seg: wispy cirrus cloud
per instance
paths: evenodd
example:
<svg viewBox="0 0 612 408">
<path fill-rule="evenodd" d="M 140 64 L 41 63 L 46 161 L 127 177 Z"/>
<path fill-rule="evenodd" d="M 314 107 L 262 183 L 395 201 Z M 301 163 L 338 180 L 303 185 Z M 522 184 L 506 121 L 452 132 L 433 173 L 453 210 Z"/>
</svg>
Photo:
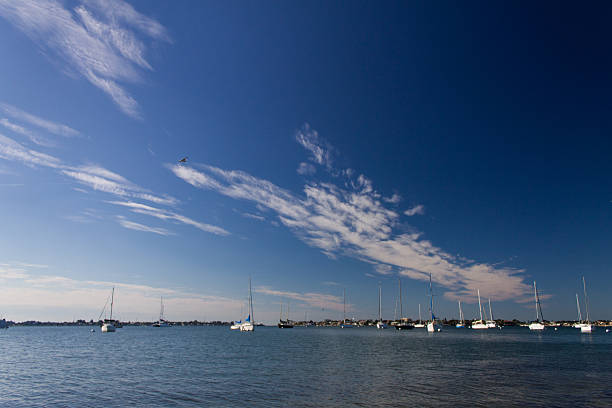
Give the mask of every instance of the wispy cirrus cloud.
<svg viewBox="0 0 612 408">
<path fill-rule="evenodd" d="M 129 208 L 132 212 L 150 216 L 164 220 L 169 220 L 195 227 L 203 231 L 222 236 L 229 235 L 229 232 L 220 227 L 200 222 L 174 212 L 166 210 L 135 202 L 123 201 L 110 201 L 107 203 Z"/>
<path fill-rule="evenodd" d="M 374 269 L 375 267 L 376 272 L 382 275 L 391 275 L 393 272 L 393 268 L 391 265 L 385 264 L 375 264 Z"/>
<path fill-rule="evenodd" d="M 75 137 L 80 135 L 80 132 L 66 125 L 49 120 L 24 111 L 16 107 L 9 104 L 0 102 L 0 110 L 14 119 L 37 127 L 55 135 L 67 137 Z M 9 125 L 4 125 L 7 127 L 12 126 L 12 130 L 25 136 L 32 137 L 33 132 L 19 125 L 11 124 L 6 120 Z M 0 3 L 0 10 L 2 9 L 1 2 Z"/>
<path fill-rule="evenodd" d="M 164 206 L 174 206 L 178 204 L 178 200 L 171 196 L 154 194 L 130 181 L 119 174 L 98 165 L 92 164 L 77 166 L 68 165 L 58 158 L 25 147 L 14 140 L 0 134 L 0 159 L 21 163 L 31 167 L 39 167 L 52 169 L 86 187 L 124 199 L 137 199 Z M 129 207 L 135 212 L 155 217 L 164 220 L 170 220 L 197 228 L 203 231 L 219 235 L 229 235 L 228 231 L 220 227 L 197 221 L 174 211 L 164 210 L 143 204 L 130 202 L 123 207 Z M 69 216 L 72 221 L 85 223 L 91 221 L 91 217 L 83 214 Z M 149 232 L 154 232 L 163 235 L 172 235 L 169 231 L 162 228 L 150 227 Z M 124 221 L 121 225 L 128 228 L 145 230 L 145 226 L 138 227 L 135 223 Z"/>
<path fill-rule="evenodd" d="M 303 303 L 309 306 L 314 307 L 338 311 L 343 311 L 343 302 L 341 297 L 332 295 L 313 292 L 302 293 L 296 292 L 278 290 L 265 286 L 259 286 L 254 288 L 255 293 L 295 300 Z"/>
<path fill-rule="evenodd" d="M 388 203 L 395 204 L 399 203 L 402 199 L 400 195 L 395 193 L 390 197 L 383 197 L 383 201 Z"/>
<path fill-rule="evenodd" d="M 327 182 L 310 182 L 305 185 L 301 194 L 295 194 L 270 182 L 236 170 L 225 170 L 209 165 L 197 165 L 198 169 L 186 166 L 170 165 L 170 169 L 176 176 L 197 188 L 212 190 L 229 197 L 247 201 L 275 212 L 278 220 L 306 243 L 333 258 L 342 255 L 359 259 L 377 266 L 379 272 L 385 273 L 391 268 L 403 276 L 422 281 L 428 280 L 430 272 L 434 282 L 447 288 L 445 295 L 452 299 L 460 296 L 472 299 L 476 288 L 480 288 L 482 293 L 500 300 L 513 299 L 529 292 L 529 286 L 523 282 L 523 270 L 475 261 L 452 255 L 423 238 L 422 233 L 401 233 L 399 214 L 394 210 L 386 207 L 381 195 L 374 189 L 372 181 L 363 175 L 354 177 L 352 172 L 341 172 L 331 169 L 335 176 L 344 178 L 338 185 Z M 325 155 L 311 145 L 310 150 L 318 161 L 325 163 Z M 306 141 L 311 140 L 302 132 L 303 137 L 298 137 L 298 142 L 310 146 Z M 417 206 L 407 212 L 417 214 L 425 209 Z M 317 134 L 308 128 L 309 135 Z"/>
<path fill-rule="evenodd" d="M 0 16 L 5 18 L 23 32 L 49 55 L 65 61 L 65 68 L 76 72 L 107 94 L 122 111 L 131 117 L 140 118 L 138 102 L 125 89 L 123 83 L 132 83 L 141 81 L 140 69 L 151 70 L 151 66 L 145 59 L 146 47 L 142 39 L 169 41 L 169 37 L 164 27 L 156 21 L 138 12 L 128 3 L 121 1 L 86 0 L 72 9 L 65 8 L 65 4 L 54 0 L 34 0 L 30 1 L 0 1 Z"/>
<path fill-rule="evenodd" d="M 55 157 L 35 150 L 29 149 L 12 139 L 1 134 L 0 135 L 0 158 L 2 159 L 19 162 L 30 167 L 41 166 L 55 169 L 59 169 L 63 166 L 61 160 Z"/>
<path fill-rule="evenodd" d="M 122 216 L 116 216 L 117 220 L 120 225 L 125 228 L 133 230 L 152 233 L 165 236 L 172 235 L 176 235 L 164 228 L 157 227 L 153 227 L 131 221 Z"/>
<path fill-rule="evenodd" d="M 311 159 L 318 164 L 330 168 L 332 164 L 332 149 L 331 145 L 319 136 L 317 131 L 313 129 L 306 123 L 301 129 L 296 132 L 295 138 L 298 143 L 311 153 Z M 305 168 L 309 170 L 313 168 Z"/>
<path fill-rule="evenodd" d="M 4 316 L 11 320 L 59 320 L 72 321 L 74 317 L 88 320 L 98 318 L 112 287 L 115 287 L 115 304 L 114 315 L 123 320 L 154 320 L 159 309 L 159 297 L 163 295 L 167 317 L 171 320 L 203 320 L 205 314 L 216 319 L 233 320 L 239 313 L 242 301 L 221 296 L 197 294 L 188 289 L 150 286 L 136 283 L 109 281 L 80 280 L 56 274 L 50 274 L 47 270 L 43 275 L 37 265 L 20 264 L 14 263 L 0 263 L 0 281 L 3 287 L 3 295 L 0 299 L 0 306 Z M 75 310 L 82 314 L 75 316 Z"/>
<path fill-rule="evenodd" d="M 303 162 L 301 163 L 300 163 L 297 169 L 297 173 L 301 175 L 312 175 L 316 173 L 316 167 L 309 163 Z"/>
<path fill-rule="evenodd" d="M 53 143 L 42 137 L 38 135 L 34 132 L 19 125 L 10 121 L 9 119 L 5 118 L 0 118 L 0 125 L 1 125 L 14 133 L 19 134 L 28 138 L 32 142 L 38 145 L 49 147 L 53 146 Z"/>
<path fill-rule="evenodd" d="M 425 207 L 422 205 L 417 205 L 413 207 L 404 211 L 405 216 L 424 215 L 425 213 Z"/>
<path fill-rule="evenodd" d="M 94 190 L 103 192 L 126 198 L 136 198 L 164 205 L 176 205 L 178 200 L 170 196 L 162 196 L 153 194 L 138 186 L 116 173 L 97 165 L 91 165 L 71 166 L 56 157 L 26 147 L 10 138 L 0 134 L 0 158 L 9 161 L 16 161 L 31 167 L 38 167 L 51 168 L 83 185 L 87 186 Z"/>
</svg>

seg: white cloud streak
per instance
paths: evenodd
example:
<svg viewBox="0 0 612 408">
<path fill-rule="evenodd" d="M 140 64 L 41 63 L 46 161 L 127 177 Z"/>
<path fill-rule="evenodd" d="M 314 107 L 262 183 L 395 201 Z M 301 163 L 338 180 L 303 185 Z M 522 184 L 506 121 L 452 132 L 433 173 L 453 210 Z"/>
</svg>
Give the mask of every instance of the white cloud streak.
<svg viewBox="0 0 612 408">
<path fill-rule="evenodd" d="M 41 274 L 32 270 L 35 266 L 25 264 L 3 263 L 0 267 L 0 281 L 3 287 L 3 295 L 0 299 L 0 306 L 6 318 L 17 321 L 24 320 L 61 320 L 70 321 L 74 318 L 97 319 L 113 287 L 115 287 L 115 304 L 114 315 L 123 320 L 140 320 L 151 321 L 155 319 L 159 308 L 159 296 L 163 295 L 166 308 L 166 317 L 171 320 L 189 320 L 196 319 L 203 320 L 205 316 L 229 321 L 238 316 L 242 301 L 221 296 L 196 294 L 192 291 L 165 287 L 162 288 L 134 283 L 85 280 L 79 280 L 59 275 Z"/>
<path fill-rule="evenodd" d="M 57 170 L 62 174 L 75 180 L 81 184 L 89 187 L 94 190 L 104 192 L 122 197 L 136 198 L 164 205 L 176 205 L 179 201 L 169 196 L 160 196 L 152 194 L 116 173 L 97 165 L 71 166 L 63 162 L 58 158 L 35 150 L 29 149 L 12 139 L 0 134 L 0 159 L 20 162 L 30 167 L 44 167 Z"/>
<path fill-rule="evenodd" d="M 109 201 L 108 203 L 129 208 L 132 212 L 153 217 L 164 220 L 170 220 L 197 228 L 205 232 L 212 233 L 216 235 L 225 236 L 229 235 L 229 232 L 220 227 L 200 222 L 174 212 L 135 202 L 123 201 Z"/>
<path fill-rule="evenodd" d="M 405 211 L 404 212 L 404 213 L 406 216 L 423 215 L 425 214 L 425 207 L 422 205 L 417 205 Z"/>
<path fill-rule="evenodd" d="M 316 167 L 309 163 L 301 162 L 296 170 L 298 174 L 308 176 L 308 175 L 312 175 L 316 173 Z"/>
<path fill-rule="evenodd" d="M 36 126 L 48 132 L 59 136 L 70 137 L 75 137 L 81 135 L 78 131 L 66 125 L 45 119 L 24 111 L 9 104 L 5 103 L 0 103 L 0 110 L 14 119 Z M 13 130 L 26 136 L 31 137 L 32 132 L 20 126 L 18 130 L 13 124 Z M 2 1 L 0 1 L 0 14 L 1 16 L 2 5 Z"/>
<path fill-rule="evenodd" d="M 301 129 L 296 132 L 295 138 L 298 143 L 311 153 L 311 159 L 318 164 L 330 168 L 332 164 L 332 149 L 330 145 L 319 136 L 317 131 L 313 129 L 306 123 Z"/>
<path fill-rule="evenodd" d="M 300 197 L 265 180 L 257 178 L 241 171 L 230 171 L 207 165 L 199 165 L 200 170 L 185 166 L 171 165 L 170 169 L 176 176 L 195 187 L 212 190 L 229 197 L 247 201 L 275 212 L 281 223 L 290 229 L 304 242 L 333 258 L 342 255 L 353 257 L 380 266 L 379 272 L 392 268 L 404 276 L 425 282 L 431 273 L 434 282 L 447 288 L 446 297 L 452 299 L 462 296 L 472 299 L 476 288 L 480 288 L 482 294 L 499 300 L 514 299 L 529 292 L 529 286 L 523 282 L 523 270 L 481 263 L 452 255 L 423 238 L 421 233 L 395 233 L 399 226 L 399 213 L 384 206 L 380 194 L 375 191 L 371 181 L 362 175 L 346 180 L 343 187 L 328 183 L 310 183 L 305 185 Z M 424 207 L 418 206 L 410 210 L 416 214 L 424 211 Z"/>
<path fill-rule="evenodd" d="M 394 194 L 390 197 L 384 197 L 383 200 L 384 201 L 388 203 L 395 204 L 399 203 L 401 200 L 402 199 L 400 195 L 396 194 Z"/>
<path fill-rule="evenodd" d="M 10 121 L 9 119 L 5 118 L 0 118 L 0 124 L 14 133 L 19 134 L 28 138 L 32 142 L 38 145 L 43 146 L 49 147 L 53 146 L 53 143 L 39 136 L 34 132 L 19 125 Z"/>
<path fill-rule="evenodd" d="M 139 82 L 141 78 L 138 68 L 150 70 L 151 66 L 144 58 L 146 47 L 136 34 L 134 30 L 150 39 L 170 41 L 166 31 L 158 22 L 139 13 L 128 3 L 120 1 L 89 1 L 76 7 L 72 10 L 66 9 L 60 2 L 52 0 L 12 1 L 8 0 L 0 0 L 0 15 L 12 23 L 46 52 L 62 59 L 69 68 L 77 72 L 108 95 L 123 112 L 134 118 L 140 117 L 138 102 L 124 89 L 120 82 Z"/>
<path fill-rule="evenodd" d="M 266 286 L 259 286 L 254 288 L 255 293 L 295 300 L 303 303 L 308 306 L 338 311 L 343 311 L 343 305 L 342 298 L 332 295 L 313 292 L 303 293 L 294 292 L 277 290 Z"/>
<path fill-rule="evenodd" d="M 131 221 L 122 216 L 117 216 L 118 223 L 125 228 L 138 231 L 147 232 L 165 236 L 171 235 L 175 235 L 175 234 L 163 228 L 149 226 Z"/>
<path fill-rule="evenodd" d="M 52 169 L 94 190 L 106 193 L 125 199 L 136 199 L 145 200 L 159 205 L 172 206 L 178 204 L 178 200 L 170 196 L 161 196 L 152 194 L 131 182 L 121 175 L 95 164 L 90 164 L 76 167 L 67 165 L 58 158 L 33 150 L 26 148 L 12 139 L 0 134 L 0 159 L 20 162 L 31 167 L 43 167 Z M 230 233 L 221 227 L 200 222 L 173 211 L 164 210 L 143 204 L 126 202 L 125 207 L 130 207 L 132 211 L 151 216 L 164 220 L 170 220 L 197 228 L 202 231 L 224 236 Z M 70 220 L 80 222 L 88 222 L 87 216 L 67 216 Z M 148 232 L 155 232 L 164 235 L 171 235 L 168 231 L 161 229 L 153 229 Z M 136 225 L 125 223 L 120 224 L 127 228 L 136 229 Z"/>
</svg>

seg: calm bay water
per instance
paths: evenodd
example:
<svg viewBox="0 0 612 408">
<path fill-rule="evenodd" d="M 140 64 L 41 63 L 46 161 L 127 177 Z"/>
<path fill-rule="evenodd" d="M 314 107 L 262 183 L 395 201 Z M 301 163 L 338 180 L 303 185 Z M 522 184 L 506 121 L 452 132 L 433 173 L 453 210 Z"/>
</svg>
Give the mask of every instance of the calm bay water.
<svg viewBox="0 0 612 408">
<path fill-rule="evenodd" d="M 13 327 L 0 331 L 0 405 L 9 407 L 194 406 L 313 406 L 483 406 L 498 405 L 535 406 L 612 406 L 612 334 L 599 327 L 593 335 L 581 335 L 577 329 L 563 328 L 536 334 L 525 328 L 508 328 L 478 332 L 449 328 L 432 335 L 420 329 L 404 332 L 366 328 L 343 329 L 331 328 L 257 328 L 254 333 L 239 333 L 224 327 L 173 327 L 169 328 L 125 327 L 114 333 L 90 333 L 88 327 Z"/>
</svg>

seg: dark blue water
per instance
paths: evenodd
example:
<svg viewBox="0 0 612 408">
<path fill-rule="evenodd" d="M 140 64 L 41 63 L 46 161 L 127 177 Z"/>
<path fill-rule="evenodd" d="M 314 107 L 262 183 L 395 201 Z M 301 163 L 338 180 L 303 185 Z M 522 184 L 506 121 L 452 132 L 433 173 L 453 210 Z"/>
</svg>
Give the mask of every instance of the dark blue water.
<svg viewBox="0 0 612 408">
<path fill-rule="evenodd" d="M 359 406 L 363 407 L 392 406 L 612 406 L 612 335 L 599 327 L 593 335 L 581 334 L 575 329 L 548 330 L 542 334 L 532 333 L 525 328 L 479 331 L 449 328 L 432 335 L 421 329 L 403 332 L 365 328 L 344 329 L 328 328 L 259 328 L 253 333 L 239 333 L 224 327 L 174 327 L 168 328 L 126 327 L 114 333 L 90 333 L 87 327 L 14 327 L 0 332 L 0 405 L 10 407 L 206 406 L 295 407 Z"/>
</svg>

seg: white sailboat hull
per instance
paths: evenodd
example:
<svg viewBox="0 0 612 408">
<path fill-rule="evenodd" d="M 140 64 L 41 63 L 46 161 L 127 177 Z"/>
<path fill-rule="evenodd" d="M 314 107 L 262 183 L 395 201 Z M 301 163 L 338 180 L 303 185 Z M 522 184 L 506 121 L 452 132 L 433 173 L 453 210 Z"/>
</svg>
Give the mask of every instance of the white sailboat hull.
<svg viewBox="0 0 612 408">
<path fill-rule="evenodd" d="M 413 326 L 416 328 L 424 328 L 425 326 L 425 325 L 421 323 L 418 323 Z"/>
<path fill-rule="evenodd" d="M 103 324 L 101 328 L 101 332 L 115 332 L 115 327 L 113 324 L 107 323 L 108 324 Z"/>
<path fill-rule="evenodd" d="M 254 326 L 253 324 L 249 322 L 246 322 L 241 325 L 240 326 L 240 331 L 246 331 L 244 332 L 250 331 L 254 331 Z"/>
<path fill-rule="evenodd" d="M 545 326 L 542 324 L 538 322 L 534 322 L 529 325 L 529 329 L 532 330 L 537 331 L 541 331 L 545 329 Z"/>
<path fill-rule="evenodd" d="M 581 333 L 591 333 L 592 331 L 592 326 L 589 324 L 584 324 L 580 327 Z"/>
<path fill-rule="evenodd" d="M 487 321 L 486 324 L 487 328 L 494 328 L 496 327 L 496 323 L 493 321 Z"/>
<path fill-rule="evenodd" d="M 489 328 L 486 324 L 481 321 L 476 321 L 478 322 L 473 322 L 471 326 L 472 329 L 482 330 L 483 329 L 487 329 Z"/>
<path fill-rule="evenodd" d="M 387 325 L 382 322 L 377 322 L 376 326 L 378 330 L 379 329 L 386 329 L 387 327 Z"/>
<path fill-rule="evenodd" d="M 435 324 L 433 322 L 429 322 L 427 325 L 427 332 L 434 333 L 432 332 L 440 331 L 440 329 L 438 328 L 436 328 Z"/>
</svg>

